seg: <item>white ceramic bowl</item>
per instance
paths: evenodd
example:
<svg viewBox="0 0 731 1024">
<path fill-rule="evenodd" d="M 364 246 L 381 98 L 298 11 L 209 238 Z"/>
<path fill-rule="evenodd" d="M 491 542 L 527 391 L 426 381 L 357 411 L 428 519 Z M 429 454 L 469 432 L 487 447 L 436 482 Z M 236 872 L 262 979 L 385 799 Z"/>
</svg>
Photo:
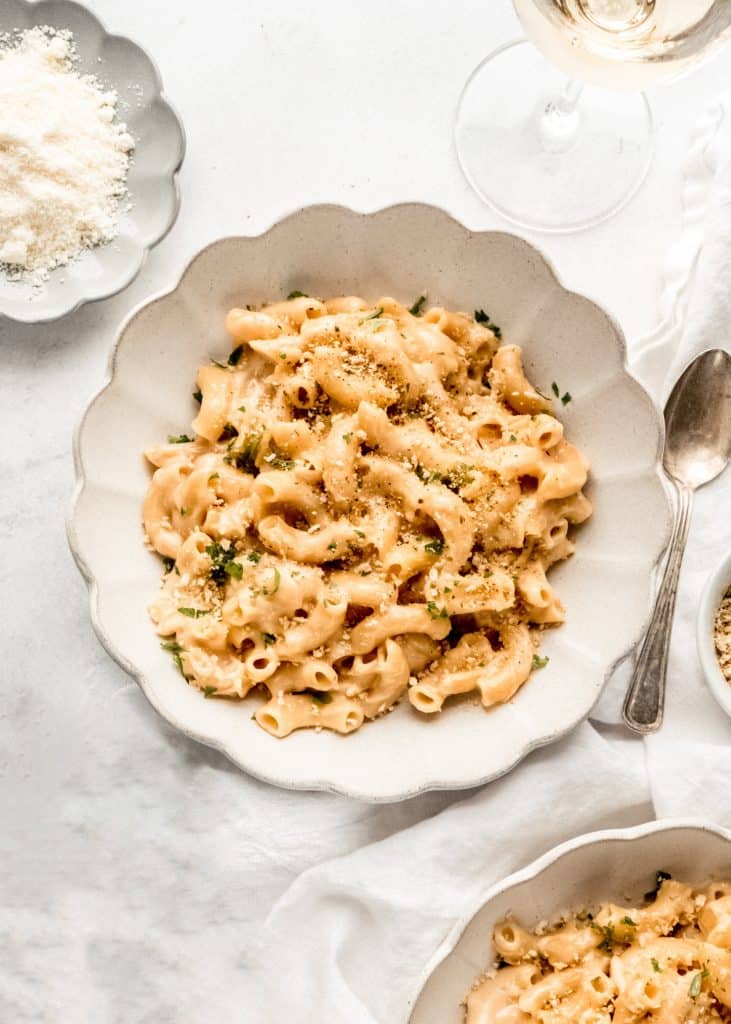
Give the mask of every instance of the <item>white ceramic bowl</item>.
<svg viewBox="0 0 731 1024">
<path fill-rule="evenodd" d="M 103 645 L 138 680 L 151 703 L 181 731 L 220 749 L 250 773 L 281 786 L 333 790 L 369 800 L 398 800 L 429 789 L 473 786 L 501 775 L 534 748 L 563 736 L 588 714 L 614 664 L 639 640 L 649 614 L 652 569 L 667 541 L 671 511 L 657 472 L 663 426 L 651 400 L 626 370 L 624 341 L 616 324 L 595 304 L 562 288 L 545 259 L 532 246 L 511 234 L 471 231 L 434 207 L 408 204 L 365 215 L 335 206 L 315 206 L 290 216 L 259 237 L 221 239 L 197 255 L 174 290 L 141 306 L 123 326 L 112 359 L 109 381 L 88 408 L 76 436 L 77 496 L 69 531 L 72 548 L 90 586 L 92 618 Z M 543 650 L 551 660 L 509 703 L 486 712 L 465 701 L 435 717 L 420 716 L 406 701 L 391 714 L 349 736 L 303 731 L 278 741 L 252 722 L 253 700 L 237 704 L 208 700 L 182 681 L 148 622 L 146 607 L 160 585 L 160 562 L 141 545 L 140 508 L 149 478 L 140 452 L 153 441 L 188 428 L 197 408 L 191 397 L 197 365 L 210 356 L 225 357 L 230 349 L 223 322 L 228 308 L 278 297 L 298 288 L 316 295 L 362 293 L 369 299 L 388 293 L 409 301 L 422 293 L 453 309 L 485 308 L 503 330 L 506 339 L 523 345 L 530 379 L 547 390 L 555 380 L 574 397 L 562 412 L 570 438 L 588 454 L 594 469 L 589 491 L 596 513 L 581 530 L 577 556 L 553 570 L 552 579 L 568 608 L 568 624 L 545 634 Z"/>
<path fill-rule="evenodd" d="M 463 1024 L 462 1002 L 477 976 L 489 966 L 494 954 L 492 935 L 494 925 L 509 912 L 522 922 L 534 926 L 542 920 L 556 920 L 563 911 L 588 907 L 607 899 L 642 903 L 642 894 L 653 888 L 656 870 L 663 869 L 680 879 L 696 885 L 728 879 L 731 862 L 731 832 L 719 827 L 685 820 L 665 820 L 627 829 L 596 832 L 561 844 L 526 868 L 486 891 L 475 914 L 466 916 L 454 928 L 425 970 L 420 986 L 403 1019 L 411 1024 Z"/>
<path fill-rule="evenodd" d="M 181 122 L 162 92 L 161 78 L 151 58 L 136 44 L 125 37 L 108 34 L 99 20 L 82 5 L 65 0 L 5 0 L 0 7 L 0 34 L 44 24 L 73 31 L 81 72 L 93 74 L 118 93 L 118 114 L 136 141 L 127 181 L 132 207 L 120 219 L 119 234 L 112 242 L 84 253 L 79 259 L 52 272 L 49 279 L 39 291 L 24 283 L 11 282 L 0 273 L 0 315 L 29 324 L 59 318 L 86 302 L 106 298 L 130 284 L 140 270 L 148 251 L 164 237 L 175 221 L 180 206 L 176 175 L 184 157 L 185 143 Z"/>
<path fill-rule="evenodd" d="M 708 580 L 702 594 L 697 619 L 697 649 L 706 680 L 712 693 L 725 712 L 731 717 L 731 686 L 722 673 L 716 654 L 713 636 L 715 617 L 722 598 L 731 586 L 731 551 L 729 551 Z"/>
</svg>

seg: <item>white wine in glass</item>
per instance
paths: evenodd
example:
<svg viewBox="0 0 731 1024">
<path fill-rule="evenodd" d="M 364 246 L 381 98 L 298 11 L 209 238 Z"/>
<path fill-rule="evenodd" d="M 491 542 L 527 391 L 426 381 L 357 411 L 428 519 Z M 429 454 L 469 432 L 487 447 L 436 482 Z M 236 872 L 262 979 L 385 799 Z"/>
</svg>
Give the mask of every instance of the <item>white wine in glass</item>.
<svg viewBox="0 0 731 1024">
<path fill-rule="evenodd" d="M 641 89 L 678 76 L 731 37 L 731 0 L 514 0 L 515 8 L 533 46 L 524 41 L 505 46 L 486 58 L 473 72 L 460 98 L 455 133 L 457 152 L 465 176 L 478 194 L 507 218 L 524 227 L 553 232 L 574 231 L 600 223 L 621 209 L 641 186 L 652 160 L 653 122 L 650 107 Z"/>
<path fill-rule="evenodd" d="M 635 89 L 649 87 L 685 72 L 696 62 L 720 45 L 731 35 L 731 0 L 514 0 L 516 9 L 529 37 L 550 61 L 581 81 L 615 89 Z"/>
</svg>

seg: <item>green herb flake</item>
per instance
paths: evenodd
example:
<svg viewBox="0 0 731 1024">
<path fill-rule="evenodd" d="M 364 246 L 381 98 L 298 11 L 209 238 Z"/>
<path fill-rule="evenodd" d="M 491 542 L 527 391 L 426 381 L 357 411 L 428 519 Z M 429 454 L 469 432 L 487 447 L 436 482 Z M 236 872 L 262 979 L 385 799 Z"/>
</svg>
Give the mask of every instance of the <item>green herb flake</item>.
<svg viewBox="0 0 731 1024">
<path fill-rule="evenodd" d="M 199 609 L 191 607 L 178 607 L 177 611 L 181 614 L 187 617 L 197 619 L 209 614 L 210 614 L 210 610 Z"/>
<path fill-rule="evenodd" d="M 323 691 L 307 688 L 304 693 L 315 701 L 320 704 L 327 704 L 331 703 L 333 699 L 332 694 L 328 691 Z"/>
<path fill-rule="evenodd" d="M 169 444 L 176 444 L 189 443 L 194 440 L 186 434 L 181 434 L 179 435 L 168 435 L 167 439 Z"/>
<path fill-rule="evenodd" d="M 629 915 L 625 915 L 621 920 L 620 923 L 628 927 L 632 928 L 636 928 L 637 926 L 636 924 Z"/>
<path fill-rule="evenodd" d="M 244 405 L 242 405 L 238 407 L 238 411 L 245 413 L 246 411 L 246 406 Z"/>
<path fill-rule="evenodd" d="M 253 475 L 257 475 L 259 470 L 256 461 L 262 437 L 260 433 L 256 435 L 248 435 L 244 438 L 240 448 L 231 450 L 224 460 L 233 465 L 241 471 Z"/>
<path fill-rule="evenodd" d="M 251 550 L 247 555 L 247 560 L 255 564 L 258 564 L 261 558 L 261 553 L 257 551 Z"/>
<path fill-rule="evenodd" d="M 228 366 L 236 366 L 239 362 L 243 353 L 244 349 L 244 344 L 242 343 L 235 347 L 231 352 L 228 358 Z"/>
<path fill-rule="evenodd" d="M 185 673 L 182 661 L 181 654 L 184 653 L 184 648 L 176 641 L 167 641 L 161 643 L 161 648 L 166 651 L 172 654 L 173 660 L 178 670 L 183 677 L 187 681 L 188 677 Z"/>
<path fill-rule="evenodd" d="M 500 327 L 493 323 L 489 315 L 482 309 L 474 310 L 474 318 L 476 322 L 484 325 L 490 329 L 499 341 L 502 337 L 502 332 Z"/>
<path fill-rule="evenodd" d="M 337 544 L 336 542 L 332 542 L 327 546 L 327 550 L 332 551 L 336 551 L 337 549 Z"/>
<path fill-rule="evenodd" d="M 202 692 L 205 698 L 208 699 L 216 695 L 218 692 L 216 687 L 206 685 L 202 688 Z"/>
<path fill-rule="evenodd" d="M 437 538 L 430 541 L 424 545 L 424 549 L 429 553 L 436 555 L 441 555 L 444 549 L 444 540 Z"/>
<path fill-rule="evenodd" d="M 363 539 L 367 538 L 365 532 L 361 530 L 356 528 L 354 531 L 357 536 L 362 539 Z"/>
<path fill-rule="evenodd" d="M 270 445 L 270 450 L 268 454 L 263 457 L 263 461 L 271 468 L 282 470 L 291 470 L 294 466 L 294 460 L 280 450 L 274 445 Z"/>
<path fill-rule="evenodd" d="M 450 618 L 447 610 L 443 607 L 440 609 L 434 601 L 429 601 L 426 606 L 428 612 L 431 618 L 435 620 L 443 618 Z"/>
<path fill-rule="evenodd" d="M 595 922 L 591 922 L 591 928 L 603 937 L 597 947 L 597 948 L 606 952 L 612 955 L 615 942 L 614 927 L 611 921 L 606 925 L 601 925 Z"/>
<path fill-rule="evenodd" d="M 351 441 L 353 436 L 351 432 L 342 435 L 342 438 L 348 445 Z"/>
<path fill-rule="evenodd" d="M 560 390 L 556 382 L 554 381 L 551 385 L 551 389 L 554 395 L 558 398 L 560 395 Z"/>
<path fill-rule="evenodd" d="M 196 389 L 192 394 L 193 399 L 199 404 L 201 404 L 203 395 L 200 389 Z"/>
<path fill-rule="evenodd" d="M 572 400 L 572 396 L 569 392 L 565 392 L 561 397 L 561 401 L 564 406 L 568 404 Z"/>
<path fill-rule="evenodd" d="M 208 483 L 210 483 L 216 479 L 220 479 L 220 474 L 217 472 L 213 472 L 215 473 L 210 474 L 208 478 Z"/>
<path fill-rule="evenodd" d="M 225 585 L 229 577 L 241 581 L 243 571 L 241 564 L 235 561 L 236 552 L 233 547 L 225 548 L 217 541 L 205 548 L 212 562 L 211 577 L 218 586 Z"/>
<path fill-rule="evenodd" d="M 376 319 L 382 316 L 384 311 L 382 307 L 378 307 L 375 311 L 362 319 L 359 323 L 362 324 L 370 320 Z"/>
<path fill-rule="evenodd" d="M 294 290 L 289 293 L 287 297 L 287 301 L 291 301 L 295 299 L 305 297 L 309 297 L 307 294 L 300 290 Z"/>
<path fill-rule="evenodd" d="M 708 976 L 709 971 L 705 968 L 693 976 L 688 991 L 689 995 L 692 999 L 696 999 L 701 993 L 703 982 Z"/>
<path fill-rule="evenodd" d="M 661 973 L 662 969 L 659 963 L 656 958 L 652 957 L 651 960 L 652 967 L 654 972 Z"/>
<path fill-rule="evenodd" d="M 183 517 L 187 517 L 191 512 L 191 508 L 187 507 L 181 507 L 179 511 L 180 511 L 180 515 Z"/>
<path fill-rule="evenodd" d="M 533 671 L 542 669 L 549 663 L 550 659 L 546 656 L 533 655 L 532 663 L 531 667 Z"/>
<path fill-rule="evenodd" d="M 162 559 L 164 571 L 166 574 L 170 572 L 174 569 L 175 565 L 175 559 L 170 557 L 164 556 Z"/>
<path fill-rule="evenodd" d="M 262 635 L 262 639 L 265 647 L 268 647 L 276 643 L 277 637 L 273 634 L 265 632 Z"/>
<path fill-rule="evenodd" d="M 511 442 L 515 443 L 517 441 L 517 437 L 515 434 L 511 434 L 509 438 L 510 442 Z"/>
<path fill-rule="evenodd" d="M 411 315 L 417 317 L 421 316 L 426 299 L 426 295 L 422 294 L 416 300 L 411 307 L 409 311 Z"/>
</svg>

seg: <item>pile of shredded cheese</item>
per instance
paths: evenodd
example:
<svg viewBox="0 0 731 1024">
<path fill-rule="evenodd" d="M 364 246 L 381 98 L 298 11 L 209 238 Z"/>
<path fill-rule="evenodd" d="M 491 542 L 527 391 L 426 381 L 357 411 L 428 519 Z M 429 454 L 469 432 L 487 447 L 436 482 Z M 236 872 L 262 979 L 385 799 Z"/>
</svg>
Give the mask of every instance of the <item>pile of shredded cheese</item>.
<svg viewBox="0 0 731 1024">
<path fill-rule="evenodd" d="M 7 276 L 41 284 L 53 268 L 68 263 L 86 249 L 109 241 L 116 236 L 133 140 L 123 124 L 115 121 L 117 93 L 106 91 L 94 77 L 77 73 L 74 66 L 76 57 L 71 33 L 46 27 L 35 27 L 0 43 L 0 264 Z"/>
<path fill-rule="evenodd" d="M 721 671 L 728 682 L 731 683 L 731 588 L 723 598 L 717 611 L 714 626 L 714 643 Z"/>
</svg>

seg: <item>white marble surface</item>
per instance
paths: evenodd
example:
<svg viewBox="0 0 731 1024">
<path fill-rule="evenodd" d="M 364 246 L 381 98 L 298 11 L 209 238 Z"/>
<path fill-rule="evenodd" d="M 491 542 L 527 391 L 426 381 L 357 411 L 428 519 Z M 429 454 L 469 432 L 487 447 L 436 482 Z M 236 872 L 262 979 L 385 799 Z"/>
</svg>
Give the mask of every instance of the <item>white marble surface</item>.
<svg viewBox="0 0 731 1024">
<path fill-rule="evenodd" d="M 182 115 L 188 135 L 180 220 L 130 289 L 111 300 L 83 309 L 59 323 L 34 328 L 0 323 L 0 400 L 4 438 L 0 492 L 2 611 L 0 642 L 2 781 L 0 789 L 0 1021 L 108 1024 L 275 1020 L 275 1009 L 260 1006 L 246 979 L 267 910 L 300 871 L 328 852 L 346 852 L 436 811 L 455 798 L 433 794 L 399 807 L 368 807 L 330 796 L 278 792 L 243 779 L 223 758 L 177 735 L 153 714 L 136 687 L 99 647 L 89 624 L 85 589 L 67 549 L 63 528 L 72 486 L 71 432 L 90 394 L 100 385 L 117 324 L 138 301 L 173 282 L 196 249 L 222 234 L 259 231 L 284 213 L 308 202 L 334 200 L 367 210 L 408 198 L 440 204 L 472 226 L 504 226 L 469 193 L 456 164 L 450 139 L 454 106 L 466 74 L 486 52 L 519 32 L 508 0 L 419 3 L 265 0 L 164 3 L 97 1 L 92 6 L 111 30 L 129 35 L 147 47 L 159 63 L 167 93 Z M 678 228 L 680 167 L 695 120 L 714 93 L 731 85 L 727 52 L 694 75 L 653 95 L 659 128 L 658 153 L 649 183 L 618 220 L 580 236 L 537 239 L 569 286 L 597 298 L 619 318 L 631 338 L 655 323 L 663 257 Z M 274 815 L 280 824 L 277 846 L 264 848 L 256 840 L 260 817 Z"/>
</svg>

